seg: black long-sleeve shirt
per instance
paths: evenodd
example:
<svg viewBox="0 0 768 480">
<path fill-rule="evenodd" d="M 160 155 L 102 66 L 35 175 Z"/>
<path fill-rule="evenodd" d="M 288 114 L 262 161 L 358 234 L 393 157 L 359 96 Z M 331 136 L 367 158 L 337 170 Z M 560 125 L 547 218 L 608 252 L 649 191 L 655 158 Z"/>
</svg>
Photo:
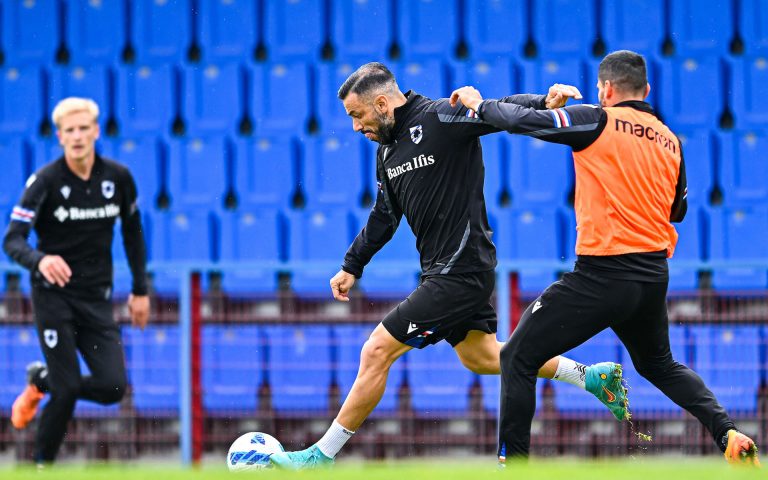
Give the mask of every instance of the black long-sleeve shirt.
<svg viewBox="0 0 768 480">
<path fill-rule="evenodd" d="M 4 251 L 15 261 L 32 272 L 33 285 L 45 285 L 51 288 L 60 288 L 48 284 L 36 268 L 44 255 L 59 255 L 66 261 L 72 272 L 71 280 L 64 288 L 67 292 L 86 293 L 111 288 L 113 269 L 111 249 L 116 219 L 120 217 L 125 250 L 133 278 L 132 294 L 147 295 L 146 274 L 146 250 L 139 211 L 136 202 L 138 193 L 132 176 L 126 167 L 97 155 L 89 180 L 83 180 L 70 170 L 63 157 L 44 166 L 28 179 L 20 201 L 14 208 L 3 242 Z M 36 249 L 29 245 L 28 239 L 31 228 L 35 229 L 38 239 Z"/>
<path fill-rule="evenodd" d="M 395 109 L 393 142 L 378 147 L 376 160 L 379 193 L 366 225 L 346 252 L 342 269 L 359 278 L 370 260 L 392 237 L 404 215 L 416 237 L 423 275 L 487 271 L 496 267 L 496 255 L 488 222 L 483 192 L 484 170 L 479 136 L 500 131 L 461 105 L 452 108 L 447 99 L 431 100 L 409 90 L 406 103 Z M 527 107 L 544 108 L 544 97 L 532 95 L 514 95 L 501 100 Z"/>
</svg>

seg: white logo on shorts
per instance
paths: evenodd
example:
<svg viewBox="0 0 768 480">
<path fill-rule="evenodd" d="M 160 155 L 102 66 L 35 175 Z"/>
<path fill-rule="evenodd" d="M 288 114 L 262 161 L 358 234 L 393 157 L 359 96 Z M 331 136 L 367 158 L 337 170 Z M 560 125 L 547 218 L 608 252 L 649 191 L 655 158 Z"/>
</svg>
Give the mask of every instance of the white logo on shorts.
<svg viewBox="0 0 768 480">
<path fill-rule="evenodd" d="M 543 306 L 542 305 L 540 301 L 541 300 L 536 300 L 536 301 L 532 309 L 532 313 L 534 313 Z"/>
<path fill-rule="evenodd" d="M 418 329 L 417 325 L 416 325 L 413 323 L 409 323 L 409 325 L 408 329 L 407 334 L 409 334 Z"/>
<path fill-rule="evenodd" d="M 52 349 L 57 345 L 58 339 L 57 331 L 53 329 L 47 329 L 43 331 L 45 344 Z"/>
</svg>

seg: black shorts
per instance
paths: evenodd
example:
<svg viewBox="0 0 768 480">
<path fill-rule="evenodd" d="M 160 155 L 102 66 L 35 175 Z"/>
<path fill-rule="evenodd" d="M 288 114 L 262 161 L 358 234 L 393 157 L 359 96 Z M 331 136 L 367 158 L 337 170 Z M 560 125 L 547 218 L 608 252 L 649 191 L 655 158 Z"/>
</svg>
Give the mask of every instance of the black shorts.
<svg viewBox="0 0 768 480">
<path fill-rule="evenodd" d="M 490 271 L 443 275 L 432 275 L 423 277 L 419 286 L 403 301 L 385 316 L 382 322 L 387 331 L 400 342 L 415 348 L 423 348 L 445 339 L 454 347 L 464 340 L 469 330 L 477 330 L 488 333 L 497 333 L 497 315 L 489 300 L 495 288 L 495 271 Z"/>
</svg>

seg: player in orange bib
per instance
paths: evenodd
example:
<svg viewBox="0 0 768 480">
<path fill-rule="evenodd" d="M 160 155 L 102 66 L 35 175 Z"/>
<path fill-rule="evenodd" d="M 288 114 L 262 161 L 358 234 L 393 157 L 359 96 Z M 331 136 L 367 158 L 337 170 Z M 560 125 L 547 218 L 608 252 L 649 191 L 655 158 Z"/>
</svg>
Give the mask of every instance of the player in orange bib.
<svg viewBox="0 0 768 480">
<path fill-rule="evenodd" d="M 502 382 L 499 457 L 525 457 L 529 454 L 531 422 L 534 414 L 536 372 L 546 360 L 577 347 L 606 328 L 611 328 L 625 345 L 638 372 L 679 405 L 696 417 L 708 430 L 729 461 L 760 465 L 754 442 L 739 430 L 698 374 L 673 359 L 670 348 L 666 299 L 669 272 L 666 259 L 673 255 L 678 236 L 671 222 L 682 222 L 687 209 L 685 167 L 680 142 L 645 101 L 650 90 L 644 57 L 633 52 L 620 50 L 605 57 L 599 67 L 597 88 L 600 105 L 578 105 L 550 110 L 531 108 L 482 98 L 476 89 L 465 86 L 453 92 L 450 100 L 476 112 L 480 119 L 500 129 L 572 146 L 576 176 L 575 206 L 578 232 L 576 247 L 577 259 L 574 270 L 553 284 L 524 312 L 519 325 L 501 351 Z M 581 98 L 577 88 L 555 85 L 563 97 Z"/>
</svg>

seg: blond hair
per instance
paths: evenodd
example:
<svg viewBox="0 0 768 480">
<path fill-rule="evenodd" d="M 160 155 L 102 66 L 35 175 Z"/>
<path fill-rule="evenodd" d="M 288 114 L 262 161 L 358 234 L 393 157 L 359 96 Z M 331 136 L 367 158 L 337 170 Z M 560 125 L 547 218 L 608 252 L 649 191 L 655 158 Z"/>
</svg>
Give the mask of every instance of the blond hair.
<svg viewBox="0 0 768 480">
<path fill-rule="evenodd" d="M 59 101 L 52 113 L 52 119 L 55 126 L 59 128 L 61 119 L 65 116 L 74 113 L 84 111 L 92 114 L 95 123 L 98 119 L 99 113 L 99 108 L 96 102 L 87 98 L 73 97 L 69 97 Z"/>
</svg>

